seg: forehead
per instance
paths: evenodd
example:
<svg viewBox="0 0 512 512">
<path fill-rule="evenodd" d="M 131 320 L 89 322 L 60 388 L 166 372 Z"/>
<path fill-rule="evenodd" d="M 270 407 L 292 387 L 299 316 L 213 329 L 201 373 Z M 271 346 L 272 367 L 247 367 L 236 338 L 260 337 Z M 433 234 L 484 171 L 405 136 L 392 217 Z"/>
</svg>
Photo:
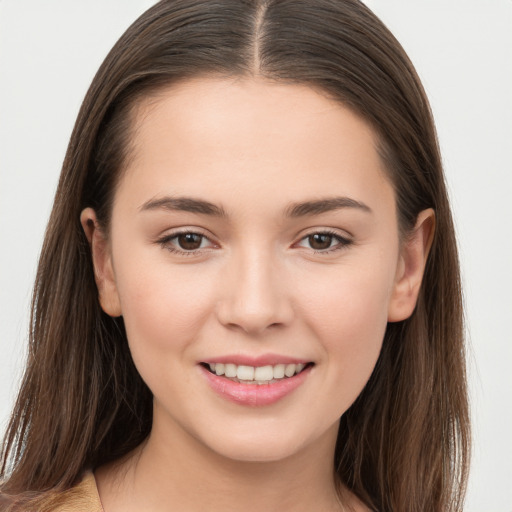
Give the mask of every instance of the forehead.
<svg viewBox="0 0 512 512">
<path fill-rule="evenodd" d="M 305 85 L 284 83 L 257 78 L 216 78 L 209 77 L 185 80 L 158 90 L 149 97 L 142 98 L 137 104 L 132 117 L 136 136 L 133 141 L 137 144 L 151 142 L 157 129 L 179 137 L 180 141 L 193 137 L 203 137 L 203 143 L 221 141 L 225 147 L 231 139 L 233 145 L 248 142 L 247 136 L 259 136 L 262 141 L 281 143 L 293 141 L 297 142 L 304 138 L 318 142 L 325 139 L 326 132 L 330 130 L 331 138 L 339 140 L 349 131 L 357 131 L 359 141 L 373 145 L 376 141 L 375 134 L 366 122 L 340 102 L 328 96 L 325 92 Z M 278 141 L 273 137 L 279 135 Z"/>
<path fill-rule="evenodd" d="M 178 194 L 207 195 L 213 201 L 226 201 L 226 194 L 235 203 L 237 193 L 244 195 L 243 201 L 258 199 L 261 207 L 262 195 L 273 205 L 284 199 L 302 199 L 300 195 L 323 196 L 334 187 L 339 194 L 364 195 L 379 187 L 390 187 L 376 148 L 377 138 L 369 125 L 345 106 L 308 86 L 273 82 L 257 79 L 200 78 L 175 84 L 140 102 L 134 111 L 134 125 L 131 156 L 120 189 L 129 187 L 140 199 L 140 203 L 159 194 Z"/>
</svg>

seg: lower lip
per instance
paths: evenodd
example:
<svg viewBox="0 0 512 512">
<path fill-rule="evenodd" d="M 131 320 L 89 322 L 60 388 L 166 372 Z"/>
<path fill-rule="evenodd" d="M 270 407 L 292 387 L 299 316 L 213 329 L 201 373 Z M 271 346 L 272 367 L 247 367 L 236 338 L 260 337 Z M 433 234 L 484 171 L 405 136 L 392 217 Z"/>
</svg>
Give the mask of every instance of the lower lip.
<svg viewBox="0 0 512 512">
<path fill-rule="evenodd" d="M 214 391 L 224 398 L 230 401 L 241 405 L 252 406 L 264 406 L 273 404 L 290 394 L 300 386 L 306 379 L 311 369 L 311 365 L 295 376 L 283 379 L 273 383 L 260 385 L 256 384 L 242 384 L 212 373 L 201 365 L 200 367 L 203 373 L 206 378 L 209 385 Z"/>
</svg>

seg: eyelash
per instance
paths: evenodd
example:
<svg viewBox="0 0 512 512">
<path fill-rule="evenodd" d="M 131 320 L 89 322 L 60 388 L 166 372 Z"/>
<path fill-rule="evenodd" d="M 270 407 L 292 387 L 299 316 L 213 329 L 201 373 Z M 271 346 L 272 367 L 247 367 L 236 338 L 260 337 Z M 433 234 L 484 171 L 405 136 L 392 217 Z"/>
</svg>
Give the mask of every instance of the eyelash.
<svg viewBox="0 0 512 512">
<path fill-rule="evenodd" d="M 314 231 L 310 233 L 301 238 L 299 242 L 307 239 L 312 236 L 317 235 L 323 235 L 332 237 L 338 243 L 334 246 L 324 250 L 313 250 L 313 254 L 321 254 L 323 255 L 332 253 L 344 249 L 353 244 L 353 240 L 342 236 L 338 233 L 331 230 L 326 229 L 319 231 Z"/>
<path fill-rule="evenodd" d="M 188 257 L 197 255 L 206 249 L 197 249 L 189 251 L 175 248 L 170 244 L 172 240 L 176 239 L 181 235 L 185 235 L 190 234 L 197 235 L 205 239 L 210 240 L 207 236 L 201 233 L 190 230 L 185 230 L 172 233 L 157 240 L 157 243 L 163 248 L 172 253 Z M 321 254 L 323 255 L 332 253 L 344 249 L 353 244 L 353 241 L 347 238 L 342 236 L 338 233 L 330 230 L 323 230 L 319 231 L 314 231 L 302 237 L 299 242 L 305 240 L 314 235 L 321 235 L 330 236 L 338 242 L 334 247 L 323 250 L 316 250 L 312 249 L 314 254 Z"/>
<path fill-rule="evenodd" d="M 193 234 L 202 237 L 202 239 L 210 239 L 205 235 L 196 231 L 188 230 L 184 230 L 169 234 L 157 240 L 157 243 L 161 245 L 162 248 L 167 250 L 172 253 L 187 257 L 196 256 L 199 254 L 197 253 L 204 251 L 204 249 L 198 249 L 189 251 L 178 249 L 170 245 L 171 241 L 178 238 L 181 235 Z"/>
</svg>

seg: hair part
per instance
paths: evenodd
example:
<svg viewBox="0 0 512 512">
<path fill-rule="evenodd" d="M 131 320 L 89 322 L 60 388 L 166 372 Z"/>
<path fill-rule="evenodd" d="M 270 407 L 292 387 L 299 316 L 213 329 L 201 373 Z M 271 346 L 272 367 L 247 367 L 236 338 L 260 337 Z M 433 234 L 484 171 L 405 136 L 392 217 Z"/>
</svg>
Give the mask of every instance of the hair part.
<svg viewBox="0 0 512 512">
<path fill-rule="evenodd" d="M 462 509 L 468 466 L 470 430 L 466 387 L 461 290 L 456 242 L 431 110 L 419 79 L 402 47 L 370 10 L 357 0 L 163 0 L 143 14 L 117 42 L 96 74 L 79 113 L 67 151 L 40 258 L 33 298 L 28 360 L 21 388 L 4 440 L 0 478 L 7 478 L 1 489 L 8 494 L 69 489 L 86 468 L 95 468 L 129 453 L 149 435 L 152 418 L 152 394 L 137 372 L 130 355 L 122 320 L 109 317 L 100 309 L 89 247 L 78 220 L 83 207 L 94 207 L 101 227 L 107 233 L 115 190 L 131 154 L 137 104 L 163 88 L 197 76 L 258 77 L 277 82 L 308 85 L 336 99 L 366 120 L 378 136 L 380 153 L 395 192 L 400 229 L 405 234 L 413 227 L 420 210 L 435 209 L 436 229 L 415 313 L 406 321 L 388 324 L 381 355 L 365 389 L 341 419 L 334 463 L 340 481 L 374 511 L 453 511 Z"/>
</svg>

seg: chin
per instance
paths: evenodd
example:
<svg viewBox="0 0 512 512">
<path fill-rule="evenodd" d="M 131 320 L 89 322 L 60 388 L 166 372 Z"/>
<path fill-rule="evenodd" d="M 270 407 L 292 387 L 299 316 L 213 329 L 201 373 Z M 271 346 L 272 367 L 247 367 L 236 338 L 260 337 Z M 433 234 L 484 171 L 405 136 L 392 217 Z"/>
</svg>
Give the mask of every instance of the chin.
<svg viewBox="0 0 512 512">
<path fill-rule="evenodd" d="M 338 422 L 322 433 L 293 431 L 289 426 L 279 427 L 277 432 L 270 429 L 264 430 L 263 428 L 253 429 L 245 434 L 238 432 L 229 432 L 229 435 L 212 437 L 204 440 L 206 446 L 220 456 L 237 462 L 268 463 L 281 461 L 298 456 L 312 449 L 316 450 L 323 446 L 327 448 L 330 452 L 334 451 L 338 428 Z"/>
<path fill-rule="evenodd" d="M 269 442 L 256 442 L 249 445 L 242 443 L 231 442 L 228 446 L 221 446 L 216 449 L 217 454 L 224 458 L 237 462 L 256 463 L 271 463 L 281 461 L 289 458 L 301 451 L 302 446 L 286 446 L 281 443 Z"/>
</svg>

